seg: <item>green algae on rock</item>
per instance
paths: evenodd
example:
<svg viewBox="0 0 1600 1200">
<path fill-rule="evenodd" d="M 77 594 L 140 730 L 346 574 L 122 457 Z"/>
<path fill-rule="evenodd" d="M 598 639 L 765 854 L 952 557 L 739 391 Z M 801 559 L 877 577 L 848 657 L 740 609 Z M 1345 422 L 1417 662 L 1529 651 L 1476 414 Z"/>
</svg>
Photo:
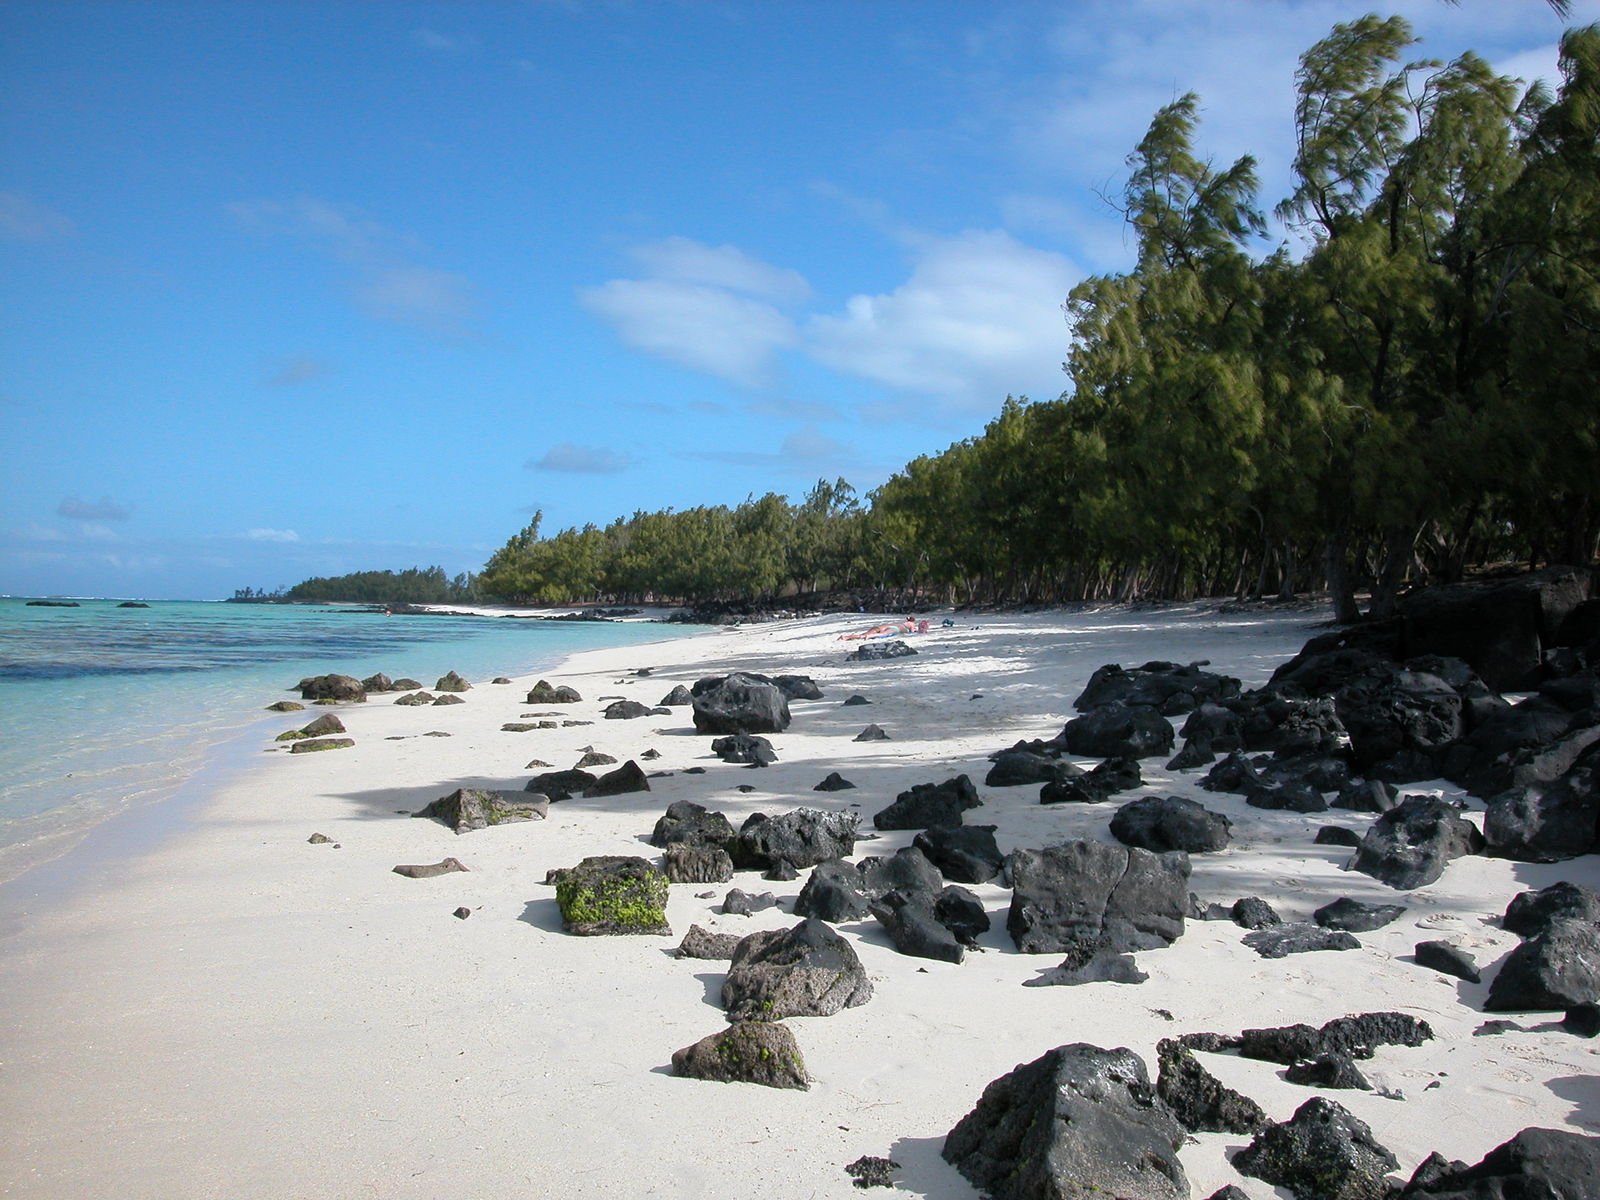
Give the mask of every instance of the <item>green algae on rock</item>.
<svg viewBox="0 0 1600 1200">
<path fill-rule="evenodd" d="M 665 874 L 641 856 L 590 856 L 575 867 L 551 871 L 546 881 L 556 886 L 556 898 L 568 932 L 582 936 L 636 934 L 671 935 L 665 912 L 670 888 Z"/>
</svg>

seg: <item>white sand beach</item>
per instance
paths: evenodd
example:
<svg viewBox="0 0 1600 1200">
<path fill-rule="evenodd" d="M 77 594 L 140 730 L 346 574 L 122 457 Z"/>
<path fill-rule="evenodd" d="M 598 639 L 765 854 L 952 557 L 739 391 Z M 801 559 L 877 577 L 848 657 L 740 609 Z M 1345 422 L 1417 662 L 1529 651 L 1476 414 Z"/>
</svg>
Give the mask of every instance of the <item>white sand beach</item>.
<svg viewBox="0 0 1600 1200">
<path fill-rule="evenodd" d="M 577 656 L 544 676 L 583 695 L 559 714 L 591 725 L 510 733 L 534 679 L 475 684 L 456 707 L 397 707 L 387 695 L 336 709 L 356 746 L 307 756 L 274 747 L 181 829 L 65 901 L 38 905 L 1 944 L 0 1196 L 29 1200 L 291 1197 L 305 1200 L 757 1196 L 770 1200 L 860 1195 L 843 1167 L 864 1154 L 893 1158 L 900 1193 L 960 1200 L 979 1194 L 939 1154 L 944 1137 L 994 1078 L 1067 1042 L 1132 1048 L 1154 1072 L 1158 1039 L 1396 1010 L 1428 1020 L 1437 1037 L 1417 1048 L 1385 1046 L 1361 1068 L 1381 1091 L 1334 1093 L 1410 1171 L 1432 1151 L 1471 1162 L 1528 1125 L 1600 1132 L 1600 1043 L 1562 1031 L 1558 1014 L 1512 1014 L 1520 1030 L 1475 1038 L 1493 965 L 1519 941 L 1497 923 L 1512 895 L 1564 879 L 1600 889 L 1600 856 L 1545 867 L 1477 856 L 1454 860 L 1437 883 L 1405 894 L 1344 868 L 1352 851 L 1311 841 L 1323 824 L 1365 828 L 1369 814 L 1264 812 L 1145 759 L 1143 788 L 1103 804 L 1039 805 L 1038 786 L 984 787 L 988 756 L 1020 739 L 1056 735 L 1098 665 L 1201 660 L 1255 688 L 1316 631 L 1316 610 L 1219 613 L 1213 604 L 1163 609 L 956 616 L 911 639 L 916 657 L 848 664 L 840 635 L 872 622 L 859 615 L 788 620 Z M 995 883 L 974 887 L 995 923 L 961 965 L 901 956 L 873 920 L 841 924 L 875 986 L 871 1001 L 832 1016 L 789 1020 L 814 1082 L 806 1092 L 675 1078 L 671 1054 L 726 1025 L 718 998 L 725 965 L 671 954 L 691 925 L 737 933 L 794 925 L 792 902 L 806 878 L 776 884 L 742 871 L 732 884 L 673 884 L 669 937 L 578 937 L 565 934 L 546 872 L 597 854 L 658 856 L 647 838 L 668 803 L 685 798 L 725 812 L 736 828 L 749 814 L 811 807 L 873 815 L 910 785 L 970 775 L 1002 850 L 1109 836 L 1109 816 L 1133 795 L 1190 795 L 1233 820 L 1233 845 L 1193 859 L 1192 889 L 1206 902 L 1261 895 L 1292 921 L 1341 896 L 1407 905 L 1401 920 L 1361 937 L 1362 950 L 1265 959 L 1244 945 L 1235 923 L 1191 921 L 1174 946 L 1136 955 L 1147 983 L 1024 988 L 1059 956 L 1018 954 L 1004 928 L 1009 892 Z M 755 771 L 717 761 L 685 709 L 629 721 L 600 719 L 617 696 L 654 705 L 675 685 L 733 669 L 811 675 L 826 698 L 795 702 L 773 766 Z M 466 833 L 406 816 L 458 787 L 522 788 L 534 759 L 569 768 L 589 745 L 624 762 L 655 748 L 650 793 L 554 803 L 547 818 Z M 1270 1063 L 1207 1054 L 1205 1066 L 1283 1121 L 1312 1094 Z M 1236 1173 L 1226 1158 L 1247 1136 L 1203 1133 L 1179 1153 L 1196 1199 L 1232 1182 L 1258 1200 L 1285 1193 Z M 1466 948 L 1485 969 L 1486 984 L 1467 984 L 1411 962 L 1415 942 L 1443 938 Z M 729 886 L 776 893 L 782 905 L 747 918 L 719 912 Z M 451 856 L 470 869 L 430 879 L 403 878 L 392 867 Z M 859 842 L 858 858 L 911 845 L 911 831 Z M 854 791 L 812 791 L 831 770 L 856 783 Z M 852 741 L 870 720 L 892 740 Z M 308 709 L 272 727 L 291 730 L 325 709 Z M 1440 783 L 1404 789 L 1460 794 Z M 855 692 L 871 706 L 840 707 Z"/>
</svg>

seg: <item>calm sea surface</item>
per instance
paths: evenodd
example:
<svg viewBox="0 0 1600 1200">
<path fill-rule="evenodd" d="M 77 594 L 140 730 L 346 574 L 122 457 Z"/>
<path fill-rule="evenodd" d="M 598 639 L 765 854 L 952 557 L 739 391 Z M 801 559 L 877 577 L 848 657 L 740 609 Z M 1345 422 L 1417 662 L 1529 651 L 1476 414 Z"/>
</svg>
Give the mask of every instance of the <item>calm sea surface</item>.
<svg viewBox="0 0 1600 1200">
<path fill-rule="evenodd" d="M 0 703 L 5 714 L 5 736 L 0 739 L 0 880 L 11 878 L 79 833 L 128 809 L 166 799 L 249 727 L 269 718 L 263 708 L 274 700 L 299 697 L 288 689 L 304 676 L 335 672 L 362 678 L 378 672 L 431 684 L 451 669 L 471 680 L 539 672 L 573 651 L 669 639 L 690 631 L 682 626 L 635 622 L 560 622 L 492 617 L 390 616 L 326 607 L 151 601 L 148 608 L 121 608 L 116 600 L 82 600 L 77 608 L 29 607 L 23 599 L 0 598 Z"/>
</svg>

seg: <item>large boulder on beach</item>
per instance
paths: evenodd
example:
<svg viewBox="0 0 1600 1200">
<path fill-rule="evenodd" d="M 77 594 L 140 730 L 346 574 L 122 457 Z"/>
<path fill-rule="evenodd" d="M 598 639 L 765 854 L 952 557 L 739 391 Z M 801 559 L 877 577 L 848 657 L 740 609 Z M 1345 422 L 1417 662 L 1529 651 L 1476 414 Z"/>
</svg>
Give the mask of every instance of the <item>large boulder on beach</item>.
<svg viewBox="0 0 1600 1200">
<path fill-rule="evenodd" d="M 744 764 L 765 766 L 777 761 L 777 755 L 769 740 L 758 735 L 739 733 L 713 739 L 710 750 L 723 761 L 732 764 Z"/>
<path fill-rule="evenodd" d="M 1560 881 L 1543 889 L 1521 892 L 1511 900 L 1502 919 L 1502 927 L 1524 938 L 1536 937 L 1559 920 L 1579 920 L 1600 926 L 1600 895 L 1587 887 L 1566 881 Z"/>
<path fill-rule="evenodd" d="M 963 812 L 982 805 L 982 801 L 967 775 L 963 774 L 937 784 L 920 784 L 898 794 L 894 802 L 874 816 L 874 826 L 881 831 L 923 829 L 943 825 L 961 825 Z"/>
<path fill-rule="evenodd" d="M 1005 787 L 1047 783 L 1067 775 L 1082 775 L 1082 769 L 1053 755 L 1014 748 L 992 755 L 992 765 L 984 780 L 986 786 Z"/>
<path fill-rule="evenodd" d="M 862 882 L 863 892 L 871 899 L 876 899 L 892 891 L 898 891 L 908 895 L 914 894 L 935 895 L 943 886 L 944 882 L 941 874 L 919 847 L 903 847 L 890 856 L 872 856 L 863 858 L 857 866 Z"/>
<path fill-rule="evenodd" d="M 718 734 L 752 734 L 782 732 L 789 726 L 791 718 L 786 697 L 780 688 L 764 679 L 746 674 L 736 673 L 721 677 L 713 677 L 698 681 L 691 690 L 693 703 L 693 722 L 696 732 Z"/>
<path fill-rule="evenodd" d="M 1532 862 L 1555 862 L 1591 853 L 1600 848 L 1600 744 L 1591 744 L 1563 775 L 1548 783 L 1531 783 L 1496 796 L 1487 802 L 1484 832 L 1489 851 L 1497 856 Z M 1600 735 L 1599 725 L 1592 731 Z"/>
<path fill-rule="evenodd" d="M 1600 1000 L 1600 927 L 1589 921 L 1569 918 L 1550 921 L 1539 934 L 1522 942 L 1504 961 L 1490 986 L 1484 1009 L 1491 1012 L 1560 1011 Z"/>
<path fill-rule="evenodd" d="M 441 821 L 459 834 L 482 829 L 495 825 L 547 818 L 549 799 L 524 792 L 479 789 L 458 789 L 432 802 L 413 815 Z"/>
<path fill-rule="evenodd" d="M 1216 852 L 1226 848 L 1231 840 L 1231 822 L 1223 815 L 1207 809 L 1195 801 L 1176 796 L 1140 798 L 1122 806 L 1110 821 L 1110 832 L 1125 845 L 1156 852 L 1179 851 L 1190 853 Z"/>
<path fill-rule="evenodd" d="M 730 1021 L 775 1021 L 794 1016 L 827 1016 L 868 1002 L 874 991 L 851 944 L 821 921 L 807 919 L 789 929 L 751 933 L 739 943 L 722 986 L 721 999 Z"/>
<path fill-rule="evenodd" d="M 966 946 L 940 919 L 935 907 L 936 897 L 926 892 L 905 893 L 898 891 L 890 891 L 871 904 L 871 911 L 898 952 L 904 955 L 959 964 L 964 959 Z"/>
<path fill-rule="evenodd" d="M 1370 1128 L 1337 1102 L 1318 1096 L 1300 1106 L 1289 1121 L 1272 1125 L 1260 1132 L 1247 1147 L 1234 1155 L 1233 1166 L 1242 1174 L 1288 1189 L 1299 1200 L 1386 1200 L 1390 1189 L 1383 1176 L 1399 1167 L 1398 1159 L 1375 1139 Z"/>
<path fill-rule="evenodd" d="M 671 935 L 665 911 L 670 889 L 665 873 L 641 857 L 607 855 L 586 857 L 576 867 L 552 871 L 547 882 L 555 884 L 556 898 L 567 932 L 582 936 L 644 934 Z"/>
<path fill-rule="evenodd" d="M 797 1043 L 791 1030 L 783 1024 L 765 1021 L 741 1022 L 675 1052 L 671 1060 L 674 1075 L 707 1081 L 752 1083 L 770 1087 L 803 1090 L 809 1088 L 810 1080 Z"/>
<path fill-rule="evenodd" d="M 995 837 L 996 826 L 990 825 L 931 826 L 918 833 L 913 843 L 933 864 L 944 878 L 960 883 L 977 884 L 985 883 L 999 875 L 1004 863 L 1004 856 L 999 849 Z"/>
<path fill-rule="evenodd" d="M 1600 1179 L 1600 1137 L 1565 1130 L 1529 1127 L 1487 1153 L 1479 1163 L 1470 1166 L 1461 1161 L 1449 1162 L 1435 1152 L 1422 1162 L 1393 1200 L 1585 1200 L 1594 1195 L 1595 1182 Z"/>
<path fill-rule="evenodd" d="M 870 901 L 863 890 L 861 874 L 855 866 L 839 858 L 816 864 L 797 896 L 793 910 L 796 915 L 815 918 L 831 923 L 862 919 L 870 913 Z"/>
<path fill-rule="evenodd" d="M 329 674 L 303 679 L 300 684 L 301 699 L 310 701 L 329 700 L 344 702 L 360 702 L 366 700 L 366 692 L 359 680 L 351 676 L 339 674 Z"/>
<path fill-rule="evenodd" d="M 1478 796 L 1489 797 L 1516 787 L 1551 782 L 1565 772 L 1600 735 L 1588 705 L 1574 711 L 1540 694 L 1502 708 L 1475 722 L 1469 732 L 1446 754 L 1442 775 Z"/>
<path fill-rule="evenodd" d="M 471 689 L 472 685 L 464 678 L 455 671 L 451 670 L 437 681 L 434 691 L 453 693 L 463 692 Z"/>
<path fill-rule="evenodd" d="M 742 869 L 767 869 L 782 862 L 799 870 L 830 859 L 850 857 L 854 852 L 859 815 L 847 813 L 826 813 L 814 809 L 802 808 L 775 816 L 753 813 L 741 827 L 731 851 L 736 865 Z"/>
<path fill-rule="evenodd" d="M 574 769 L 541 773 L 532 778 L 525 786 L 526 791 L 539 793 L 554 801 L 565 800 L 576 794 L 582 794 L 597 782 L 597 777 L 584 770 Z"/>
<path fill-rule="evenodd" d="M 652 715 L 652 709 L 641 703 L 630 699 L 621 699 L 608 704 L 602 713 L 603 719 L 614 720 L 629 720 L 642 718 Z"/>
<path fill-rule="evenodd" d="M 565 685 L 555 686 L 544 680 L 539 680 L 527 694 L 525 702 L 530 705 L 565 704 L 580 702 L 582 698 L 577 691 Z"/>
<path fill-rule="evenodd" d="M 1180 665 L 1168 662 L 1149 662 L 1138 668 L 1125 669 L 1118 664 L 1106 664 L 1095 670 L 1085 688 L 1073 702 L 1074 710 L 1085 712 L 1113 703 L 1150 706 L 1167 715 L 1191 712 L 1203 703 L 1239 695 L 1239 680 L 1201 670 L 1203 663 Z"/>
<path fill-rule="evenodd" d="M 633 760 L 629 760 L 617 768 L 600 776 L 581 793 L 586 798 L 609 797 L 651 791 L 648 778 L 642 768 Z"/>
<path fill-rule="evenodd" d="M 1537 685 L 1543 674 L 1543 650 L 1558 643 L 1565 618 L 1593 595 L 1593 572 L 1583 567 L 1557 566 L 1505 580 L 1422 589 L 1405 597 L 1401 605 L 1404 641 L 1408 655 L 1433 654 L 1456 656 L 1468 662 L 1490 687 L 1499 692 L 1528 690 Z"/>
<path fill-rule="evenodd" d="M 1438 880 L 1450 859 L 1480 852 L 1485 842 L 1477 827 L 1463 817 L 1459 809 L 1438 797 L 1412 794 L 1373 821 L 1358 848 L 1353 867 L 1399 890 L 1420 888 Z"/>
<path fill-rule="evenodd" d="M 1107 1050 L 1083 1042 L 1061 1046 L 989 1083 L 976 1105 L 946 1136 L 941 1154 L 968 1180 L 995 1200 L 1085 1200 L 1101 1196 L 1135 1200 L 1189 1200 L 1190 1188 L 1176 1153 L 1187 1132 L 1155 1094 L 1142 1059 L 1126 1048 Z"/>
<path fill-rule="evenodd" d="M 1443 765 L 1446 750 L 1465 733 L 1462 698 L 1445 680 L 1433 674 L 1397 668 L 1347 685 L 1337 695 L 1338 714 L 1350 736 L 1350 751 L 1354 764 L 1367 775 L 1399 783 L 1438 777 Z"/>
<path fill-rule="evenodd" d="M 1041 849 L 1019 849 L 1009 857 L 1013 891 L 1006 927 L 1018 949 L 1025 953 L 1068 953 L 1087 949 L 1120 952 L 1165 947 L 1182 935 L 1188 904 L 1189 860 L 1183 853 L 1163 854 L 1095 841 L 1077 840 Z"/>
<path fill-rule="evenodd" d="M 1145 705 L 1131 705 L 1114 701 L 1101 706 L 1067 723 L 1059 736 L 1068 753 L 1076 756 L 1106 758 L 1125 756 L 1137 759 L 1171 753 L 1175 739 L 1172 724 L 1155 709 Z"/>
<path fill-rule="evenodd" d="M 737 834 L 724 813 L 709 810 L 704 806 L 692 801 L 681 800 L 669 805 L 662 817 L 658 819 L 650 838 L 650 845 L 662 848 L 677 844 L 695 847 L 707 847 L 726 850 L 733 842 Z"/>
</svg>

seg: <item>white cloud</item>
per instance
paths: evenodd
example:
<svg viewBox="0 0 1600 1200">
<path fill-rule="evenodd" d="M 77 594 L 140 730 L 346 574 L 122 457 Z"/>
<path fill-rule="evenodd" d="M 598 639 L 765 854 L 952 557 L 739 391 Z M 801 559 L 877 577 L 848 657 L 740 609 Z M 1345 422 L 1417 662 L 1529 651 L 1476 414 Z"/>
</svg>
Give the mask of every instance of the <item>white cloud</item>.
<svg viewBox="0 0 1600 1200">
<path fill-rule="evenodd" d="M 1498 74 L 1522 80 L 1525 85 L 1530 85 L 1539 79 L 1545 82 L 1553 96 L 1563 79 L 1559 66 L 1559 45 L 1552 43 L 1545 46 L 1521 52 L 1491 65 Z"/>
<path fill-rule="evenodd" d="M 683 237 L 676 236 L 635 247 L 629 252 L 651 278 L 722 288 L 778 303 L 803 301 L 811 295 L 812 290 L 805 277 L 795 270 L 775 267 L 731 245 L 713 247 Z"/>
<path fill-rule="evenodd" d="M 1061 387 L 1060 366 L 1067 340 L 1060 305 L 1081 274 L 1065 257 L 1025 245 L 1003 231 L 971 230 L 953 237 L 924 240 L 910 278 L 890 294 L 852 296 L 841 314 L 813 317 L 807 328 L 807 352 L 826 366 L 894 388 L 921 393 L 957 407 L 992 408 L 1008 393 L 1055 394 Z"/>
<path fill-rule="evenodd" d="M 771 304 L 717 287 L 669 279 L 615 279 L 599 286 L 580 289 L 579 301 L 592 312 L 611 323 L 625 344 L 680 365 L 746 386 L 761 386 L 770 380 L 774 353 L 797 344 L 794 322 Z"/>
<path fill-rule="evenodd" d="M 615 474 L 625 470 L 633 463 L 628 455 L 603 447 L 586 446 L 570 443 L 562 443 L 551 447 L 541 458 L 528 460 L 524 465 L 528 470 L 554 471 L 593 474 Z"/>
<path fill-rule="evenodd" d="M 0 236 L 10 240 L 32 242 L 68 236 L 75 231 L 74 223 L 66 216 L 23 194 L 12 192 L 0 192 Z"/>
<path fill-rule="evenodd" d="M 76 520 L 100 522 L 127 520 L 131 511 L 127 506 L 109 497 L 103 496 L 97 500 L 88 500 L 75 496 L 63 498 L 57 508 L 58 515 Z"/>
<path fill-rule="evenodd" d="M 293 530 L 282 530 L 266 528 L 249 529 L 243 536 L 248 540 L 273 543 L 295 543 L 301 540 L 297 532 Z"/>
</svg>

